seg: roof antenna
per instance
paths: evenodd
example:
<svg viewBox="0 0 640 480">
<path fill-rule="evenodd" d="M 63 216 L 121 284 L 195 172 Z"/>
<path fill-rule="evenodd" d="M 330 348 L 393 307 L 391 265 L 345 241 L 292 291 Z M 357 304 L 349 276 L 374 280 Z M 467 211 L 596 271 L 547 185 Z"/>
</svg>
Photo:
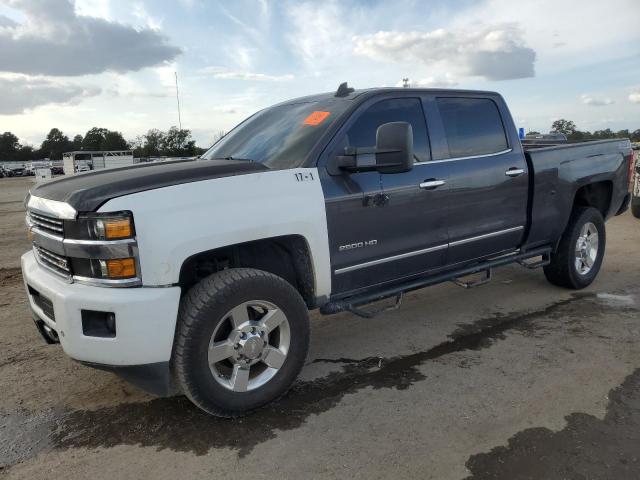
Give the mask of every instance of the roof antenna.
<svg viewBox="0 0 640 480">
<path fill-rule="evenodd" d="M 354 88 L 348 87 L 348 86 L 347 82 L 342 82 L 339 86 L 335 94 L 335 97 L 345 97 L 349 95 L 351 93 L 355 91 Z"/>
<path fill-rule="evenodd" d="M 176 92 L 177 108 L 178 113 L 179 127 L 181 131 L 182 129 L 181 119 L 180 104 L 179 94 L 178 85 L 178 80 L 177 71 L 174 71 L 175 79 Z"/>
</svg>

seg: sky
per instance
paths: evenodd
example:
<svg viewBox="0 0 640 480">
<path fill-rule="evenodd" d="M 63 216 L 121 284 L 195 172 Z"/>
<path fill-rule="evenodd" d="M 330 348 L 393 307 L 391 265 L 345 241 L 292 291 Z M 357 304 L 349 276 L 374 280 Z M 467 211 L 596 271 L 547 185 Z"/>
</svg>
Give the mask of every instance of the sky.
<svg viewBox="0 0 640 480">
<path fill-rule="evenodd" d="M 518 127 L 546 132 L 555 119 L 568 118 L 583 130 L 640 128 L 640 0 L 525 1 L 505 0 L 341 1 L 199 0 L 0 0 L 0 131 L 12 131 L 25 143 L 38 146 L 50 129 L 55 126 L 71 137 L 97 125 L 122 132 L 129 141 L 155 127 L 164 130 L 178 123 L 174 73 L 179 79 L 182 127 L 190 129 L 199 146 L 207 147 L 218 132 L 226 131 L 257 110 L 289 98 L 333 90 L 343 81 L 356 88 L 400 86 L 404 77 L 414 86 L 495 90 L 506 98 Z"/>
</svg>

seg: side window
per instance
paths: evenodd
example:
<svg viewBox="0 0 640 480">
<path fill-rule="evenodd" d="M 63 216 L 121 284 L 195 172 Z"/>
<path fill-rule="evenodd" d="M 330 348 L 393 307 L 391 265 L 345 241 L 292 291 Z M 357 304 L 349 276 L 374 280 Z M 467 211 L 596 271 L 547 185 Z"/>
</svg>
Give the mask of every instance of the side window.
<svg viewBox="0 0 640 480">
<path fill-rule="evenodd" d="M 508 149 L 504 127 L 496 104 L 491 99 L 463 98 L 438 98 L 437 103 L 444 129 L 451 157 L 463 157 L 495 153 Z"/>
<path fill-rule="evenodd" d="M 359 116 L 346 133 L 340 143 L 340 148 L 347 147 L 370 147 L 376 145 L 376 132 L 378 127 L 386 122 L 405 121 L 412 125 L 414 145 L 414 152 L 417 157 L 416 161 L 430 161 L 430 152 L 425 118 L 420 100 L 416 98 L 401 98 L 381 101 L 371 106 Z"/>
</svg>

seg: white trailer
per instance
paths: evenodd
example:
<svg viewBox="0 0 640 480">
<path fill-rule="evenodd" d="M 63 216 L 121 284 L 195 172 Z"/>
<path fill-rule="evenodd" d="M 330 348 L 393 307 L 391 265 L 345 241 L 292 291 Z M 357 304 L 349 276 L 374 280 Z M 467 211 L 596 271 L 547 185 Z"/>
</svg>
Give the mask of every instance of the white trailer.
<svg viewBox="0 0 640 480">
<path fill-rule="evenodd" d="M 122 150 L 120 151 L 78 151 L 68 152 L 63 154 L 63 168 L 65 175 L 72 175 L 78 173 L 108 168 L 112 168 L 131 165 L 135 163 L 132 150 Z"/>
</svg>

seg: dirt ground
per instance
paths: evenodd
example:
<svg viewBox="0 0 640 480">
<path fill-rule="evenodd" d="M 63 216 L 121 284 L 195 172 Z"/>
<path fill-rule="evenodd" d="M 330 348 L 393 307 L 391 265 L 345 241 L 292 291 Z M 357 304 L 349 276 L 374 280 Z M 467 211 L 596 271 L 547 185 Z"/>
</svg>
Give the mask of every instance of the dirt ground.
<svg viewBox="0 0 640 480">
<path fill-rule="evenodd" d="M 540 270 L 530 271 L 514 265 L 496 270 L 491 284 L 467 291 L 447 283 L 408 295 L 401 309 L 368 321 L 349 314 L 312 318 L 312 348 L 301 378 L 281 401 L 238 421 L 209 418 L 180 397 L 158 399 L 147 395 L 109 373 L 82 366 L 68 359 L 58 346 L 46 346 L 31 323 L 19 269 L 19 255 L 29 248 L 25 233 L 22 202 L 31 179 L 0 179 L 0 476 L 13 479 L 138 478 L 274 478 L 573 479 L 640 479 L 640 222 L 628 213 L 609 221 L 605 264 L 596 282 L 585 291 L 573 292 L 550 286 Z"/>
</svg>

